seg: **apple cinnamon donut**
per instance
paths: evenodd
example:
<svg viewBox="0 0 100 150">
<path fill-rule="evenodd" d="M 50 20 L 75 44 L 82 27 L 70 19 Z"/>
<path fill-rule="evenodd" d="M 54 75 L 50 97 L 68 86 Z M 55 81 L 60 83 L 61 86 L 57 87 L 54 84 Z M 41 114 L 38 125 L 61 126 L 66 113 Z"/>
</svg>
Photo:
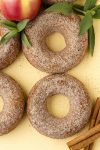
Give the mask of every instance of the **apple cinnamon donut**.
<svg viewBox="0 0 100 150">
<path fill-rule="evenodd" d="M 6 134 L 10 132 L 11 130 L 15 128 L 20 121 L 23 115 L 24 111 L 24 107 L 25 103 L 23 94 L 22 90 L 18 84 L 13 79 L 7 75 L 3 73 L 0 73 L 0 95 L 2 98 L 4 104 L 3 107 L 2 111 L 0 111 L 0 135 Z"/>
<path fill-rule="evenodd" d="M 33 127 L 37 130 L 42 134 L 53 138 L 64 138 L 74 134 L 81 130 L 87 123 L 89 120 L 91 112 L 91 103 L 90 98 L 84 86 L 80 81 L 73 77 L 69 75 L 65 75 L 55 74 L 56 75 L 51 75 L 44 78 L 37 83 L 32 89 L 29 95 L 28 102 L 27 113 L 28 111 L 28 117 Z M 54 116 L 49 113 L 47 107 L 47 103 L 46 99 L 51 96 L 55 95 L 58 94 L 62 94 L 68 97 L 69 99 L 70 108 L 68 114 L 63 118 L 58 118 Z"/>
<path fill-rule="evenodd" d="M 78 64 L 79 64 L 86 52 L 88 44 L 88 38 L 87 33 L 80 36 L 79 37 L 80 27 L 80 17 L 74 14 L 68 15 L 70 16 L 65 16 L 57 13 L 51 12 L 53 13 L 44 13 L 37 17 L 35 21 L 30 22 L 25 31 L 32 45 L 32 47 L 28 49 L 29 48 L 23 47 L 23 50 L 26 57 L 33 66 L 41 70 L 42 71 L 50 73 L 62 73 L 72 68 Z M 66 46 L 62 51 L 58 52 L 54 52 L 50 50 L 49 49 L 46 44 L 45 40 L 44 39 L 50 34 L 54 32 L 58 32 L 61 33 L 64 37 L 65 38 Z"/>
<path fill-rule="evenodd" d="M 14 38 L 11 38 L 7 44 L 1 44 L 0 47 L 0 69 L 6 68 L 8 66 L 13 63 L 18 55 L 19 52 L 21 48 L 20 41 L 20 40 L 19 36 L 15 36 Z M 10 31 L 7 29 L 7 28 L 0 24 L 0 40 L 2 37 L 3 36 Z M 3 20 L 5 19 L 0 13 L 0 19 L 4 19 Z"/>
</svg>

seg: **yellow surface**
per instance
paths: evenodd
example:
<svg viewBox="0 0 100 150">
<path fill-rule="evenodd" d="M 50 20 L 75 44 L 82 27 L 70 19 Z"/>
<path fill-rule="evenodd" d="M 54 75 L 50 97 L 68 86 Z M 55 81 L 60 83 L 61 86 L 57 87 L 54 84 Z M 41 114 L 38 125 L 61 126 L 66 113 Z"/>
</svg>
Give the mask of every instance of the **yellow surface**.
<svg viewBox="0 0 100 150">
<path fill-rule="evenodd" d="M 1 136 L 0 139 L 0 150 L 68 150 L 66 143 L 68 141 L 72 138 L 74 138 L 74 136 L 66 139 L 61 140 L 53 139 L 44 136 L 40 134 L 34 129 L 32 127 L 29 122 L 26 115 L 25 114 L 23 119 L 17 127 L 16 129 L 15 129 L 7 135 Z M 96 20 L 94 23 L 96 35 L 96 44 L 95 48 L 94 57 L 92 57 L 87 54 L 82 62 L 76 67 L 70 71 L 69 70 L 69 74 L 72 74 L 83 82 L 88 90 L 92 100 L 95 100 L 99 95 L 100 97 L 100 21 Z M 4 72 L 5 72 L 14 78 L 22 87 L 27 95 L 31 89 L 34 84 L 43 77 L 47 75 L 47 74 L 42 72 L 31 66 L 22 53 L 21 53 L 15 62 L 9 67 L 4 70 Z M 100 139 L 98 139 L 95 144 L 94 149 L 95 150 L 100 150 Z M 82 130 L 79 134 L 83 134 L 85 133 L 87 129 Z M 59 42 L 62 44 L 64 42 L 58 41 L 55 42 Z M 57 102 L 56 106 L 61 105 Z M 61 99 L 60 95 L 58 99 Z M 58 110 L 62 111 L 61 109 Z"/>
<path fill-rule="evenodd" d="M 62 118 L 66 116 L 69 111 L 70 107 L 69 103 L 69 99 L 65 96 L 60 94 L 56 94 L 58 95 L 55 95 L 51 97 L 47 98 L 47 106 L 49 113 L 55 116 L 56 117 Z"/>
<path fill-rule="evenodd" d="M 50 50 L 57 52 L 61 51 L 62 50 L 66 47 L 65 39 L 64 39 L 63 35 L 57 32 L 53 32 L 53 33 L 47 36 L 45 40 L 47 45 L 48 46 Z M 60 42 L 57 41 L 62 41 L 62 43 Z M 54 41 L 55 41 L 55 42 L 54 43 Z M 53 44 L 52 45 L 52 43 L 53 43 Z"/>
</svg>

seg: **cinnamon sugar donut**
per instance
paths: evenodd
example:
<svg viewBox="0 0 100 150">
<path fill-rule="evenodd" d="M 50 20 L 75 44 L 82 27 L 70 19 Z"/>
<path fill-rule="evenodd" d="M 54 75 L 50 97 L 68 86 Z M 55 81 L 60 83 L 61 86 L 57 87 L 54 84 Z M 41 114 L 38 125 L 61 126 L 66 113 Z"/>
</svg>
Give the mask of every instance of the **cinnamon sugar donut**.
<svg viewBox="0 0 100 150">
<path fill-rule="evenodd" d="M 83 35 L 79 36 L 80 26 L 80 17 L 74 14 L 68 15 L 70 16 L 65 16 L 57 13 L 51 12 L 53 13 L 46 13 L 42 14 L 36 18 L 36 20 L 29 23 L 29 24 L 26 28 L 25 32 L 27 35 L 32 45 L 32 47 L 30 48 L 23 47 L 23 51 L 26 57 L 32 65 L 41 70 L 49 73 L 61 73 L 67 71 L 75 66 L 80 63 L 80 62 L 83 58 L 86 52 L 88 44 L 88 38 L 87 33 Z M 49 49 L 46 44 L 44 39 L 50 34 L 54 32 L 58 32 L 61 33 L 64 37 L 65 38 L 66 46 L 62 51 L 58 52 L 54 52 L 50 50 Z"/>
<path fill-rule="evenodd" d="M 56 75 L 51 75 L 44 78 L 37 83 L 32 89 L 29 95 L 28 102 L 27 113 L 28 111 L 28 117 L 33 127 L 37 130 L 42 134 L 53 138 L 64 138 L 74 134 L 81 130 L 87 123 L 89 120 L 91 112 L 91 103 L 90 98 L 84 86 L 80 81 L 73 77 L 69 75 L 62 75 L 54 74 Z M 62 118 L 59 118 L 55 117 L 48 112 L 47 107 L 47 103 L 46 99 L 50 96 L 52 96 L 56 94 L 62 94 L 68 97 L 69 98 L 70 108 L 70 109 L 66 117 Z"/>
<path fill-rule="evenodd" d="M 17 36 L 15 37 L 10 39 L 10 41 L 6 44 L 1 44 L 0 47 L 0 69 L 1 69 L 5 68 L 11 64 L 12 64 L 12 63 L 16 58 L 18 55 L 20 49 L 21 49 L 19 36 Z M 0 24 L 0 38 L 5 35 L 5 34 L 9 32 L 9 30 L 7 28 Z M 0 15 L 0 19 L 5 19 L 1 14 Z"/>
<path fill-rule="evenodd" d="M 24 98 L 22 90 L 18 84 L 10 77 L 7 75 L 3 73 L 0 73 L 0 96 L 2 97 L 3 101 L 4 104 L 3 109 L 0 113 L 0 135 L 2 135 L 8 133 L 17 126 L 17 125 L 20 121 L 23 115 L 24 110 L 24 106 L 25 102 L 24 103 Z"/>
</svg>

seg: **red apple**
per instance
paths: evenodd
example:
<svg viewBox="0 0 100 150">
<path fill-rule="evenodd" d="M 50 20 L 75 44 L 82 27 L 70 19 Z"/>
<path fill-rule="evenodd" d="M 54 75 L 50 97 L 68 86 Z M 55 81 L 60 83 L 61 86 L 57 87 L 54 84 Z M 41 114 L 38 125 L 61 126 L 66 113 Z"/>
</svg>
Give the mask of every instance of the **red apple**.
<svg viewBox="0 0 100 150">
<path fill-rule="evenodd" d="M 41 4 L 41 0 L 0 0 L 0 9 L 2 13 L 5 17 L 6 18 L 9 20 L 18 21 L 25 19 L 30 19 L 30 20 L 34 18 L 38 14 Z"/>
</svg>

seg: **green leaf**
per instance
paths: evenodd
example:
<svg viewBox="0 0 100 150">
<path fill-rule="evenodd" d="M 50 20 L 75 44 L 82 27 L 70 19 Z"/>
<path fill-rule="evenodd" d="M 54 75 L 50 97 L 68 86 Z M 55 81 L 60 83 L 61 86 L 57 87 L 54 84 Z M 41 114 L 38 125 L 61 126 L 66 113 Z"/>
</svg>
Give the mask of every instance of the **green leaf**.
<svg viewBox="0 0 100 150">
<path fill-rule="evenodd" d="M 15 27 L 11 27 L 6 25 L 4 25 L 7 29 L 12 30 L 16 30 L 16 28 Z"/>
<path fill-rule="evenodd" d="M 16 30 L 12 30 L 12 31 L 8 33 L 5 37 L 5 39 L 10 39 L 18 34 L 18 31 Z"/>
<path fill-rule="evenodd" d="M 100 19 L 100 9 L 99 9 L 95 11 L 95 16 L 94 14 L 93 18 L 98 19 Z"/>
<path fill-rule="evenodd" d="M 31 46 L 31 44 L 28 39 L 27 35 L 23 32 L 22 31 L 21 38 L 23 46 L 26 46 L 24 47 L 30 48 Z"/>
<path fill-rule="evenodd" d="M 8 29 L 12 29 L 17 27 L 16 23 L 13 22 L 8 20 L 0 20 L 0 24 L 2 24 L 8 28 Z"/>
<path fill-rule="evenodd" d="M 83 34 L 88 31 L 88 30 L 93 24 L 93 20 L 91 12 L 90 12 L 86 13 L 86 14 L 80 24 L 80 34 Z"/>
<path fill-rule="evenodd" d="M 77 14 L 81 15 L 85 15 L 84 6 L 76 4 L 73 5 L 73 9 Z"/>
<path fill-rule="evenodd" d="M 95 10 L 95 16 L 94 14 L 93 18 L 98 19 L 100 19 L 100 5 L 96 7 Z"/>
<path fill-rule="evenodd" d="M 17 28 L 19 32 L 23 31 L 28 23 L 29 21 L 29 19 L 26 19 L 21 21 L 17 24 Z"/>
<path fill-rule="evenodd" d="M 66 2 L 59 2 L 55 4 L 46 9 L 46 12 L 54 12 L 61 13 L 65 15 L 67 15 L 71 13 L 72 12 L 73 12 L 72 4 L 70 4 Z"/>
<path fill-rule="evenodd" d="M 7 33 L 2 37 L 0 41 L 0 45 L 8 42 L 5 38 L 6 36 L 9 32 Z"/>
<path fill-rule="evenodd" d="M 97 0 L 86 0 L 84 7 L 85 12 L 86 11 L 92 9 L 94 7 L 95 7 Z"/>
<path fill-rule="evenodd" d="M 88 31 L 88 39 L 89 49 L 89 53 L 93 56 L 95 44 L 95 36 L 94 27 L 92 25 Z"/>
<path fill-rule="evenodd" d="M 15 37 L 18 33 L 18 31 L 17 30 L 13 30 L 4 35 L 1 39 L 0 44 L 3 44 L 1 43 L 6 44 L 8 41 L 9 43 L 9 40 L 13 37 Z"/>
</svg>

